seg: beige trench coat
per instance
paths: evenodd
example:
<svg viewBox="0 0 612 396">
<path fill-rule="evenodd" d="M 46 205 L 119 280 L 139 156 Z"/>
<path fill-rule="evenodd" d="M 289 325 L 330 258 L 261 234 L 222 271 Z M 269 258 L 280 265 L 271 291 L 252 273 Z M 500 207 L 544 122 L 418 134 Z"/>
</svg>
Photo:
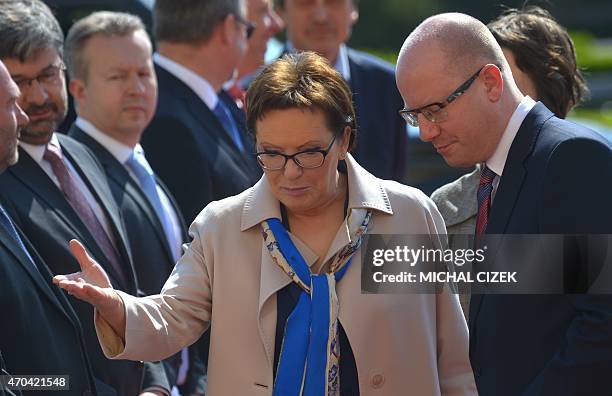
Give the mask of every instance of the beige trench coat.
<svg viewBox="0 0 612 396">
<path fill-rule="evenodd" d="M 274 264 L 262 241 L 259 222 L 270 217 L 280 217 L 279 202 L 273 197 L 265 175 L 255 186 L 236 196 L 212 203 L 203 210 L 190 227 L 191 244 L 185 245 L 185 252 L 167 281 L 160 295 L 138 298 L 119 292 L 125 304 L 127 318 L 124 344 L 103 319 L 96 318 L 99 340 L 107 357 L 114 359 L 161 360 L 193 342 L 211 325 L 211 336 L 207 396 L 272 395 L 273 365 L 277 308 L 276 293 L 290 282 L 285 273 Z M 468 332 L 457 297 L 445 291 L 439 294 L 360 294 L 361 258 L 359 250 L 337 289 L 340 305 L 340 319 L 355 355 L 361 396 L 376 395 L 476 395 L 475 385 L 468 357 Z M 379 234 L 431 234 L 433 239 L 445 232 L 443 220 L 431 200 L 419 191 L 395 182 L 377 179 L 362 168 L 349 156 L 347 163 L 349 191 L 349 208 L 371 208 L 373 213 L 368 232 Z M 350 240 L 345 223 L 338 231 L 325 259 L 329 258 Z M 311 266 L 317 259 L 313 252 L 295 238 L 296 245 Z"/>
</svg>

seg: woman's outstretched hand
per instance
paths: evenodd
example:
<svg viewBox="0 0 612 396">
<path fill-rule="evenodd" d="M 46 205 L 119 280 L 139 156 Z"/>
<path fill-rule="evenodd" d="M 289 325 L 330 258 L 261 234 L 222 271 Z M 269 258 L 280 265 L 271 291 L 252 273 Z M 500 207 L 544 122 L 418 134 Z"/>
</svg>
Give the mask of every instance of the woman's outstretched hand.
<svg viewBox="0 0 612 396">
<path fill-rule="evenodd" d="M 83 245 L 78 241 L 73 239 L 70 242 L 71 251 L 78 261 L 82 271 L 70 274 L 54 276 L 53 282 L 68 293 L 94 306 L 100 316 L 104 318 L 113 329 L 117 335 L 124 339 L 125 326 L 125 316 L 124 305 L 122 300 L 112 287 L 109 279 L 103 268 L 92 258 L 88 254 Z"/>
</svg>

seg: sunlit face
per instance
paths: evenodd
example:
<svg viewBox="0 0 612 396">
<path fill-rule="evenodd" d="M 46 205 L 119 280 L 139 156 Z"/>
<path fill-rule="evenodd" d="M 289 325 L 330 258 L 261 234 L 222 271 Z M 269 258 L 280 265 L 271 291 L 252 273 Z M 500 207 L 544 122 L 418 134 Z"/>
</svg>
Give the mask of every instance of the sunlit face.
<svg viewBox="0 0 612 396">
<path fill-rule="evenodd" d="M 443 109 L 447 114 L 447 118 L 442 122 L 434 123 L 426 119 L 421 113 L 418 117 L 421 140 L 431 143 L 450 166 L 459 167 L 471 166 L 477 163 L 485 161 L 492 155 L 500 137 L 491 130 L 489 116 L 485 110 L 487 99 L 483 78 L 484 69 L 465 93 Z M 396 74 L 398 88 L 408 109 L 418 108 L 436 102 L 444 102 L 446 98 L 478 69 L 452 72 L 448 72 L 447 64 L 441 52 L 432 48 L 419 50 L 415 49 L 399 63 Z"/>
<path fill-rule="evenodd" d="M 352 27 L 358 19 L 358 12 L 352 0 L 284 0 L 284 8 L 279 10 L 287 28 L 287 34 L 296 49 L 303 51 L 314 51 L 327 58 L 331 63 L 335 62 L 340 44 L 349 40 Z"/>
<path fill-rule="evenodd" d="M 283 23 L 271 6 L 270 0 L 247 0 L 247 20 L 255 24 L 256 28 L 248 42 L 248 49 L 243 59 L 239 69 L 239 75 L 242 76 L 252 73 L 264 64 L 264 58 L 267 47 L 268 40 L 282 29 Z"/>
<path fill-rule="evenodd" d="M 511 72 L 516 83 L 519 89 L 524 95 L 529 95 L 533 100 L 538 100 L 538 96 L 536 87 L 532 79 L 524 72 L 517 66 L 516 59 L 513 52 L 511 50 L 502 47 L 502 50 L 510 66 Z"/>
<path fill-rule="evenodd" d="M 0 64 L 0 172 L 4 171 L 7 167 L 15 164 L 18 159 L 17 143 L 19 135 L 19 131 L 27 124 L 28 120 L 27 116 L 18 105 L 20 94 L 19 90 L 17 86 L 10 77 L 5 67 Z"/>
<path fill-rule="evenodd" d="M 87 79 L 72 79 L 70 84 L 71 92 L 75 98 L 78 114 L 94 124 L 98 129 L 121 140 L 126 136 L 139 136 L 152 118 L 155 110 L 157 98 L 157 83 L 151 58 L 151 44 L 145 32 L 139 30 L 124 36 L 116 36 L 106 37 L 99 35 L 94 36 L 86 42 L 83 53 L 87 66 Z"/>
<path fill-rule="evenodd" d="M 314 169 L 304 169 L 300 167 L 292 160 L 288 160 L 284 169 L 274 171 L 264 170 L 267 179 L 276 198 L 290 211 L 297 213 L 307 213 L 325 205 L 337 198 L 340 190 L 339 183 L 339 175 L 337 167 L 340 156 L 347 152 L 348 144 L 348 131 L 343 136 L 337 137 L 326 156 L 322 166 Z M 257 151 L 276 152 L 290 155 L 300 151 L 311 149 L 327 149 L 334 137 L 334 133 L 328 128 L 323 111 L 317 110 L 288 109 L 271 111 L 256 123 L 256 129 Z"/>
<path fill-rule="evenodd" d="M 30 122 L 21 132 L 20 140 L 30 144 L 43 145 L 47 143 L 65 117 L 67 109 L 67 93 L 65 85 L 64 65 L 60 56 L 54 49 L 49 48 L 39 51 L 33 59 L 27 59 L 24 63 L 15 58 L 7 58 L 3 60 L 11 76 L 18 86 L 21 92 L 19 104 L 29 117 Z"/>
</svg>

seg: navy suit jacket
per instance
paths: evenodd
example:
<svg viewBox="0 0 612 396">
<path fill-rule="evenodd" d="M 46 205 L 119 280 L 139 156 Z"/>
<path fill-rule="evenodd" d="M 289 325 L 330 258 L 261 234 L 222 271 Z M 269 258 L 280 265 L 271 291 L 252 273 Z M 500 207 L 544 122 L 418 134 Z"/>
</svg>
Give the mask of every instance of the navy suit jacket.
<svg viewBox="0 0 612 396">
<path fill-rule="evenodd" d="M 374 56 L 348 48 L 348 56 L 350 72 L 350 82 L 357 119 L 357 148 L 352 152 L 359 164 L 377 177 L 384 179 L 391 179 L 401 182 L 405 182 L 406 170 L 408 165 L 406 154 L 408 138 L 405 121 L 399 116 L 398 111 L 403 108 L 404 104 L 396 85 L 394 67 L 390 64 Z"/>
<path fill-rule="evenodd" d="M 563 295 L 473 295 L 470 307 L 470 356 L 479 393 L 483 396 L 551 395 L 610 394 L 612 366 L 612 295 L 567 294 Z M 486 234 L 562 234 L 573 239 L 572 234 L 612 234 L 612 147 L 603 137 L 588 129 L 556 117 L 539 102 L 525 118 L 510 148 L 507 160 L 490 212 Z M 576 281 L 589 270 L 583 256 L 578 254 L 572 258 Z M 560 270 L 567 263 L 559 263 Z"/>
<path fill-rule="evenodd" d="M 159 90 L 158 105 L 153 119 L 144 132 L 141 142 L 149 162 L 157 175 L 162 179 L 176 199 L 183 215 L 186 224 L 191 224 L 197 215 L 209 202 L 237 194 L 251 186 L 259 179 L 261 172 L 235 145 L 214 114 L 198 96 L 188 86 L 164 69 L 156 65 Z M 242 130 L 242 137 L 247 134 Z M 238 123 L 239 127 L 244 124 Z"/>
<path fill-rule="evenodd" d="M 122 282 L 87 228 L 59 189 L 37 163 L 20 147 L 19 162 L 0 175 L 0 200 L 11 217 L 27 236 L 36 249 L 47 262 L 53 274 L 65 274 L 79 271 L 80 267 L 69 248 L 69 239 L 78 239 L 106 271 L 114 287 L 135 295 L 140 294 L 132 264 L 128 241 L 120 213 L 100 164 L 86 147 L 66 135 L 57 135 L 64 154 L 89 188 L 109 219 L 116 246 L 128 277 L 127 284 Z M 69 298 L 82 324 L 85 341 L 95 376 L 109 387 L 109 392 L 113 390 L 122 395 L 136 394 L 141 389 L 143 374 L 143 366 L 141 362 L 119 361 L 111 361 L 104 356 L 99 344 L 93 322 L 93 310 L 92 306 L 73 297 Z M 146 363 L 147 371 L 159 371 L 154 367 L 160 363 Z M 162 384 L 164 378 L 159 378 Z"/>
<path fill-rule="evenodd" d="M 52 284 L 52 274 L 23 235 L 21 237 L 33 261 L 30 260 L 14 238 L 4 231 L 0 229 L 0 311 L 2 315 L 0 322 L 0 342 L 2 374 L 7 370 L 13 375 L 70 375 L 69 391 L 61 392 L 73 396 L 83 396 L 96 394 L 96 387 L 85 346 L 79 321 L 63 292 L 56 286 Z M 0 396 L 4 394 L 0 388 Z M 14 394 L 7 391 L 7 395 Z"/>
</svg>

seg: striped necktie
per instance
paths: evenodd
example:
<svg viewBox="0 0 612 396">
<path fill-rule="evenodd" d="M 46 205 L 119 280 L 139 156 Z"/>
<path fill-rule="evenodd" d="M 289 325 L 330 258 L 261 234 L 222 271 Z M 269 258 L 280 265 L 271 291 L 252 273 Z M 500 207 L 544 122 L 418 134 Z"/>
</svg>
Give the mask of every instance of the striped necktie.
<svg viewBox="0 0 612 396">
<path fill-rule="evenodd" d="M 493 181 L 496 175 L 492 170 L 485 165 L 481 173 L 481 176 L 477 193 L 478 208 L 476 226 L 476 238 L 478 239 L 484 232 L 488 223 L 488 218 L 491 205 L 491 197 L 493 189 Z"/>
</svg>

